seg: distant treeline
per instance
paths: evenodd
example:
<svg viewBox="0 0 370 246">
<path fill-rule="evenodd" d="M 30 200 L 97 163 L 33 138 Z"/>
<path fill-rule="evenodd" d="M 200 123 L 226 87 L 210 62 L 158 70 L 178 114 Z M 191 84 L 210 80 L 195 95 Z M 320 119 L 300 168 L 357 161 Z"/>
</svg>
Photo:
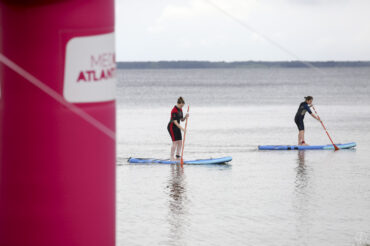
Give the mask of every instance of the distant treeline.
<svg viewBox="0 0 370 246">
<path fill-rule="evenodd" d="M 284 61 L 273 62 L 261 61 L 253 61 L 231 62 L 221 62 L 199 61 L 160 61 L 156 62 L 117 62 L 117 68 L 120 69 L 193 69 L 200 68 L 204 69 L 209 68 L 302 68 L 307 67 L 307 63 L 319 68 L 332 67 L 370 67 L 370 61 L 322 61 L 318 62 Z"/>
</svg>

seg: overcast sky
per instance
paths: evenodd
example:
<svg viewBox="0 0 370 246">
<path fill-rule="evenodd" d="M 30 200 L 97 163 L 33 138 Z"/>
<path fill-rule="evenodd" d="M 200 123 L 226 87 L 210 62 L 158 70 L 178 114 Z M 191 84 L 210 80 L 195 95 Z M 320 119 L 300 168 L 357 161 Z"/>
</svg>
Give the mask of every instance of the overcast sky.
<svg viewBox="0 0 370 246">
<path fill-rule="evenodd" d="M 211 1 L 225 11 L 288 50 L 302 60 L 370 60 L 370 0 L 116 0 L 116 35 L 117 61 L 194 60 L 229 61 L 262 60 L 296 60 L 293 56 L 267 41 L 259 35 L 244 27 L 209 3 Z"/>
</svg>

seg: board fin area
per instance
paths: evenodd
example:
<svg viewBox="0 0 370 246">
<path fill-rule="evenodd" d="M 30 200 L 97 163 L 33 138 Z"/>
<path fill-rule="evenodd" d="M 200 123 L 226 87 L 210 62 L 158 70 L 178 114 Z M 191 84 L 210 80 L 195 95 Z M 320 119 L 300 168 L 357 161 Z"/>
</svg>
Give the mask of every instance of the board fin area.
<svg viewBox="0 0 370 246">
<path fill-rule="evenodd" d="M 222 164 L 226 164 L 232 160 L 232 157 L 228 156 L 224 157 L 216 158 L 205 159 L 189 160 L 184 160 L 184 164 L 191 165 L 207 165 Z M 180 160 L 176 161 L 172 161 L 168 159 L 164 159 L 146 158 L 129 158 L 128 161 L 129 163 L 144 164 L 180 164 Z"/>
<path fill-rule="evenodd" d="M 258 149 L 261 150 L 334 150 L 334 146 L 331 144 L 327 144 L 329 145 L 310 145 L 306 146 L 296 145 L 262 145 L 258 146 Z M 355 142 L 351 142 L 351 143 L 340 144 L 336 144 L 336 146 L 340 149 L 350 149 L 356 147 L 356 143 Z"/>
</svg>

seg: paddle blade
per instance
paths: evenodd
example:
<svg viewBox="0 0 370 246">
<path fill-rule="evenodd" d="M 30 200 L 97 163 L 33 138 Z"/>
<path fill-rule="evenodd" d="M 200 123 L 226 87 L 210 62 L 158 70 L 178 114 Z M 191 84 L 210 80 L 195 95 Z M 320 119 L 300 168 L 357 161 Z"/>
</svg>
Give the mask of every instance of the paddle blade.
<svg viewBox="0 0 370 246">
<path fill-rule="evenodd" d="M 339 150 L 339 148 L 334 144 L 333 144 L 335 151 Z"/>
</svg>

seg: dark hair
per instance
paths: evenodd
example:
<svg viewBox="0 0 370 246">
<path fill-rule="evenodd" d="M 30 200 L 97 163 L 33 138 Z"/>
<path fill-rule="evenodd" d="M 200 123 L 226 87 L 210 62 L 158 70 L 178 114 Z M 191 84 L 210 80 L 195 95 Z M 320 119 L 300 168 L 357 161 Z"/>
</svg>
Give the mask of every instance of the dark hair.
<svg viewBox="0 0 370 246">
<path fill-rule="evenodd" d="M 313 99 L 313 97 L 311 96 L 307 96 L 305 97 L 304 97 L 306 101 L 309 101 Z"/>
<path fill-rule="evenodd" d="M 183 98 L 184 97 L 179 97 L 177 101 L 178 104 L 185 104 L 185 102 Z"/>
</svg>

